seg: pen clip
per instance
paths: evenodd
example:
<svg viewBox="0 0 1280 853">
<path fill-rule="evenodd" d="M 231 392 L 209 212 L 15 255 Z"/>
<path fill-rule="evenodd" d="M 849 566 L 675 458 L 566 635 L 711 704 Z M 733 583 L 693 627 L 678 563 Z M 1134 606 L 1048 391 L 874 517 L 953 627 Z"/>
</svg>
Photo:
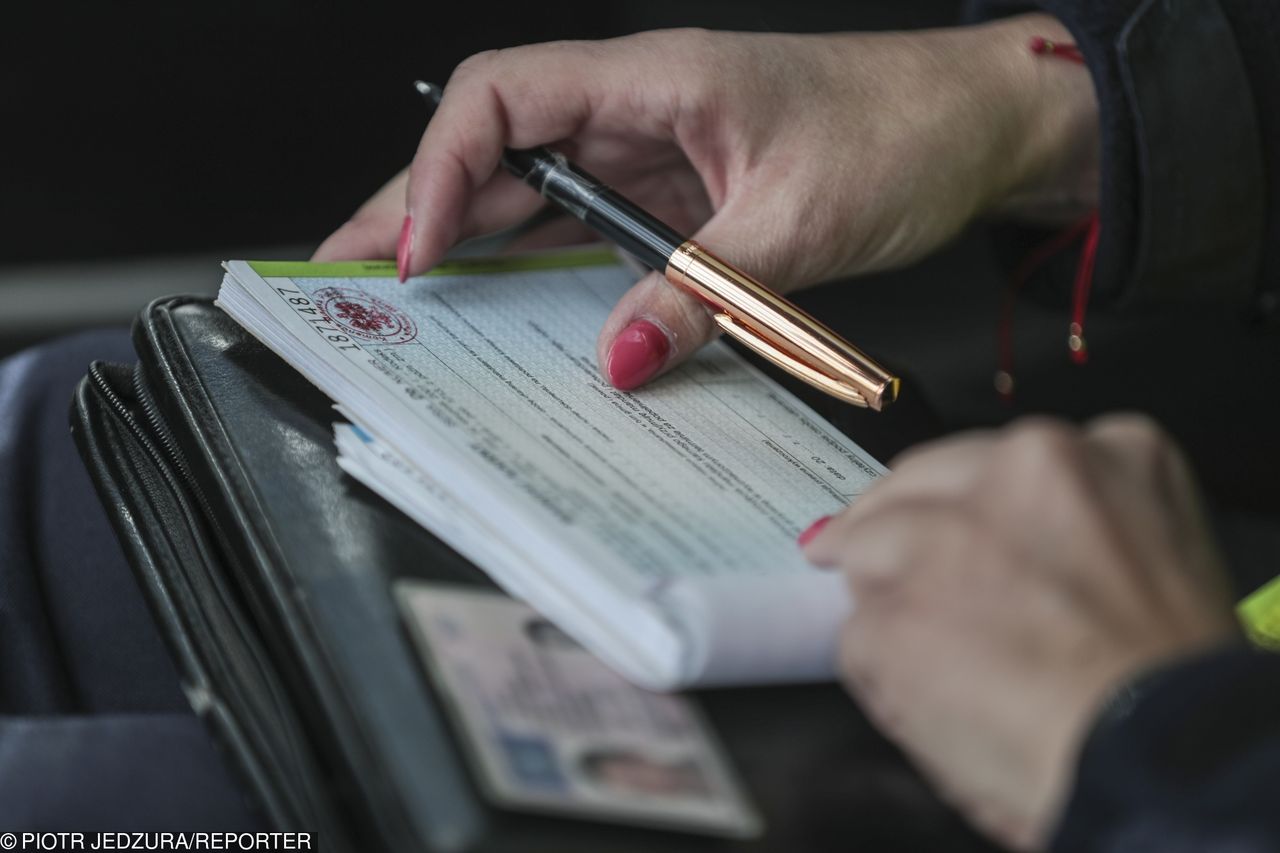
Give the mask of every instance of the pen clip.
<svg viewBox="0 0 1280 853">
<path fill-rule="evenodd" d="M 765 359 L 800 379 L 817 387 L 832 396 L 859 407 L 868 407 L 868 402 L 863 394 L 849 385 L 795 358 L 755 333 L 749 328 L 724 312 L 718 312 L 713 315 L 714 322 L 725 332 Z"/>
</svg>

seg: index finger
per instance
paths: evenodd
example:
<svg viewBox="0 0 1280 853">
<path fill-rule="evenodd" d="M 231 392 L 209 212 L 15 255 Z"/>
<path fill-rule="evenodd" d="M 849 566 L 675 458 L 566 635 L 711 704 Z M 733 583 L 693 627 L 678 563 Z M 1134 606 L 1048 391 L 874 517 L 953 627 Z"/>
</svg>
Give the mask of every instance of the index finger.
<svg viewBox="0 0 1280 853">
<path fill-rule="evenodd" d="M 582 73 L 589 49 L 580 43 L 561 42 L 477 54 L 460 65 L 446 85 L 442 101 L 421 140 L 410 171 L 406 194 L 408 250 L 405 254 L 407 275 L 432 267 L 456 241 L 476 192 L 498 169 L 504 147 L 527 148 L 571 137 L 590 116 L 597 92 L 609 84 L 606 73 Z"/>
</svg>

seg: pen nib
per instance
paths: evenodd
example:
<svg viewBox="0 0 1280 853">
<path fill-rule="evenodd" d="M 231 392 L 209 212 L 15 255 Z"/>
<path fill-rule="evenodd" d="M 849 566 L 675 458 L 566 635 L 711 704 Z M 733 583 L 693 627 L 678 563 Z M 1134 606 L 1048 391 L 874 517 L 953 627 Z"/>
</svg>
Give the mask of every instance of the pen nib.
<svg viewBox="0 0 1280 853">
<path fill-rule="evenodd" d="M 415 80 L 413 86 L 423 96 L 438 103 L 443 93 L 440 87 L 434 84 L 420 80 Z"/>
</svg>

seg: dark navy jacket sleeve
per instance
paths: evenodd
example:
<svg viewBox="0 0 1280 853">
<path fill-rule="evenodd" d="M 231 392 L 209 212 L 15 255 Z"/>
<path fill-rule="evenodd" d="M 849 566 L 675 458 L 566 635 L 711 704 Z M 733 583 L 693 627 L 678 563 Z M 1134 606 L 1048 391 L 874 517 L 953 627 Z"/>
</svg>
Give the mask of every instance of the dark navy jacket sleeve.
<svg viewBox="0 0 1280 853">
<path fill-rule="evenodd" d="M 1054 853 L 1119 853 L 1125 851 L 1261 853 L 1280 850 L 1280 656 L 1235 646 L 1158 672 L 1121 691 L 1098 720 L 1081 753 L 1074 791 L 1051 844 Z"/>
<path fill-rule="evenodd" d="M 968 5 L 971 19 L 1039 9 L 1055 15 L 1071 32 L 1091 71 L 1099 103 L 1103 162 L 1099 210 L 1101 229 L 1094 286 L 1097 293 L 1134 303 L 1192 299 L 1220 300 L 1275 315 L 1280 275 L 1280 1 L 1264 0 L 973 0 Z M 1125 688 L 1097 721 L 1079 756 L 1072 793 L 1051 842 L 1054 853 L 1280 851 L 1280 656 L 1234 647 L 1154 673 Z"/>
<path fill-rule="evenodd" d="M 971 0 L 968 5 L 970 18 L 982 18 L 1039 8 L 1056 16 L 1073 33 L 1093 76 L 1100 106 L 1103 157 L 1099 214 L 1102 228 L 1095 272 L 1095 291 L 1104 296 L 1140 303 L 1187 299 L 1225 301 L 1273 313 L 1280 276 L 1280 51 L 1280 4 L 1272 0 Z"/>
</svg>

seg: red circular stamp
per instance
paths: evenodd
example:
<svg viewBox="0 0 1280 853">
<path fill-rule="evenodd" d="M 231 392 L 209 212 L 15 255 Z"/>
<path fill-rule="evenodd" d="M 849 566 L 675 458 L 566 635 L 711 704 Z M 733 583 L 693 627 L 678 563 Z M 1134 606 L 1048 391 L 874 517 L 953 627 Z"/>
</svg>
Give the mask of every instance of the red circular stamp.
<svg viewBox="0 0 1280 853">
<path fill-rule="evenodd" d="M 313 298 L 321 313 L 334 324 L 341 327 L 352 337 L 362 341 L 378 344 L 400 344 L 410 342 L 416 338 L 417 328 L 411 317 L 388 303 L 361 291 L 353 289 L 330 287 L 315 292 Z"/>
</svg>

